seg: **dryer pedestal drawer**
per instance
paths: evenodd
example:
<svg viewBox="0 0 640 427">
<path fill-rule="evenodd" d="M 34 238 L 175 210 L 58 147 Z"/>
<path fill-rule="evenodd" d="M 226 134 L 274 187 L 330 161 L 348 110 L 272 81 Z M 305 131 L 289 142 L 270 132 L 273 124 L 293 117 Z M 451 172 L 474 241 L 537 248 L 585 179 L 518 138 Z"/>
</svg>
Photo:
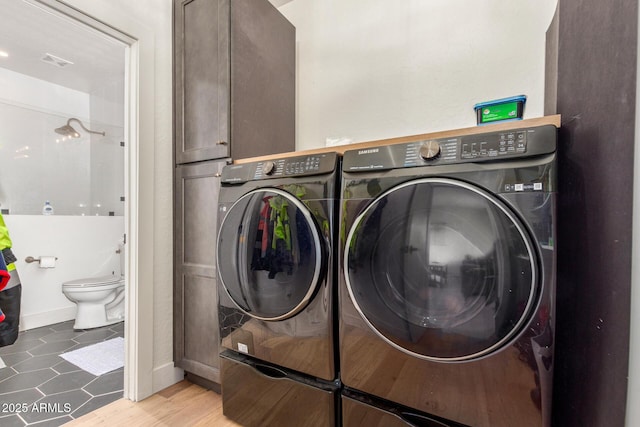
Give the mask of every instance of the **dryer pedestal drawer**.
<svg viewBox="0 0 640 427">
<path fill-rule="evenodd" d="M 229 352 L 225 352 L 221 355 L 223 412 L 226 417 L 247 427 L 290 426 L 336 426 L 338 389 L 333 384 L 315 381 L 279 367 Z"/>
<path fill-rule="evenodd" d="M 450 421 L 443 420 L 399 405 L 393 405 L 371 396 L 345 389 L 342 393 L 341 401 L 342 411 L 342 427 L 413 427 L 417 426 L 424 427 L 466 427 Z"/>
</svg>

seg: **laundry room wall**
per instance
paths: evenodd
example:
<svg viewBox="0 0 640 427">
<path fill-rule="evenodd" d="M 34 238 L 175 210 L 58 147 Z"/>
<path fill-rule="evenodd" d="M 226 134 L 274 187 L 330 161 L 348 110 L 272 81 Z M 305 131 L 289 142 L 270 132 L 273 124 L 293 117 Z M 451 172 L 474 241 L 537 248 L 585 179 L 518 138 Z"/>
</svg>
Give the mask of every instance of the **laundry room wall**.
<svg viewBox="0 0 640 427">
<path fill-rule="evenodd" d="M 443 0 L 390 2 L 386 0 L 295 0 L 288 2 L 272 0 L 275 4 L 286 3 L 278 8 L 297 28 L 297 150 L 316 148 L 337 143 L 356 142 L 473 126 L 477 123 L 473 106 L 479 102 L 521 94 L 527 95 L 525 118 L 543 116 L 545 35 L 558 0 L 505 2 L 500 0 L 472 2 L 461 0 Z"/>
</svg>

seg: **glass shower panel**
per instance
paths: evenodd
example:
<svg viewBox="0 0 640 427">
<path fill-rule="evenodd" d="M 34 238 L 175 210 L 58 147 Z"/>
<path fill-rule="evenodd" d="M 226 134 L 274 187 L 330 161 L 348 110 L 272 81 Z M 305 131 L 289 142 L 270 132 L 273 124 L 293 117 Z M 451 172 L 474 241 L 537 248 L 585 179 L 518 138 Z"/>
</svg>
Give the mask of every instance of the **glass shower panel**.
<svg viewBox="0 0 640 427">
<path fill-rule="evenodd" d="M 89 134 L 79 129 L 80 138 L 63 138 L 53 130 L 67 123 L 68 117 L 41 111 L 10 103 L 0 101 L 0 209 L 5 213 L 25 215 L 40 215 L 45 201 L 50 200 L 56 215 L 123 215 L 123 203 L 120 198 L 124 191 L 124 151 L 120 144 L 123 134 L 123 126 L 109 126 L 91 122 L 86 118 L 78 117 L 88 129 L 106 130 L 106 136 Z"/>
<path fill-rule="evenodd" d="M 123 140 L 123 126 L 95 125 L 106 132 L 106 136 L 92 135 L 90 164 L 91 170 L 90 204 L 89 215 L 107 215 L 124 216 L 124 204 L 123 200 L 124 192 L 124 146 L 120 144 Z"/>
</svg>

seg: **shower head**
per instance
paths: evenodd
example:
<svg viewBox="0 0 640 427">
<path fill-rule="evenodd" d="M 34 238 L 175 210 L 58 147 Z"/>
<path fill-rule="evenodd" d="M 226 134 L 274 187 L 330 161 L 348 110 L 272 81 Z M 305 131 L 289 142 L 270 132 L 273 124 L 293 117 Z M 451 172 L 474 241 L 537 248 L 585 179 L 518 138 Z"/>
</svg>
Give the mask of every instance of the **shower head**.
<svg viewBox="0 0 640 427">
<path fill-rule="evenodd" d="M 70 118 L 67 122 L 67 124 L 53 130 L 59 134 L 69 138 L 77 138 L 81 135 L 70 125 L 71 121 L 76 121 L 80 126 L 83 130 L 89 133 L 105 136 L 105 132 L 92 131 L 86 128 L 79 119 L 75 118 Z"/>
<path fill-rule="evenodd" d="M 68 125 L 65 125 L 55 129 L 54 131 L 59 134 L 66 137 L 70 137 L 77 138 L 79 137 L 79 133 L 71 126 L 67 124 Z"/>
</svg>

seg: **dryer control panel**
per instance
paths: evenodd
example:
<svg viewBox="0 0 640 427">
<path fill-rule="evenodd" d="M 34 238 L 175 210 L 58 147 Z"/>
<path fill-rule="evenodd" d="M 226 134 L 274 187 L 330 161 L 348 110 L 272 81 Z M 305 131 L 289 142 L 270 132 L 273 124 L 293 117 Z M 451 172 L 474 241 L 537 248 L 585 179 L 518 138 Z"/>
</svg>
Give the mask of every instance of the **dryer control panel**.
<svg viewBox="0 0 640 427">
<path fill-rule="evenodd" d="M 523 154 L 527 152 L 527 131 L 517 131 L 515 132 L 508 132 L 500 133 L 497 138 L 495 137 L 486 138 L 481 135 L 480 138 L 465 137 L 461 143 L 461 148 L 460 159 L 474 159 L 487 157 L 491 158 L 502 157 L 512 154 Z"/>
<path fill-rule="evenodd" d="M 332 172 L 336 169 L 338 155 L 335 153 L 322 153 L 309 155 L 266 160 L 248 163 L 226 165 L 222 171 L 221 182 L 233 184 L 256 180 L 260 180 L 276 178 L 305 176 L 327 174 Z"/>
<path fill-rule="evenodd" d="M 357 150 L 349 150 L 344 153 L 343 166 L 343 171 L 359 171 L 380 170 L 435 165 L 485 162 L 536 156 L 553 153 L 556 149 L 557 130 L 555 126 L 547 125 L 536 127 L 505 131 L 456 136 L 447 138 L 425 140 Z"/>
</svg>

